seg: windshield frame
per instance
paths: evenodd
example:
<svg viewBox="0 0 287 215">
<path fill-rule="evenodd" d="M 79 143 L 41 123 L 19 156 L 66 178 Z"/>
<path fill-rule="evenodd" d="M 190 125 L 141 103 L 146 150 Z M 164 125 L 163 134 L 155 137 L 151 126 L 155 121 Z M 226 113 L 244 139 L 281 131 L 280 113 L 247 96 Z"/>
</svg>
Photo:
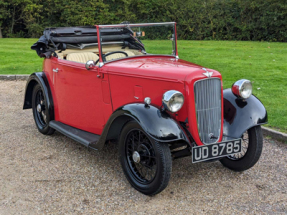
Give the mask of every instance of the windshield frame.
<svg viewBox="0 0 287 215">
<path fill-rule="evenodd" d="M 173 26 L 174 36 L 174 51 L 175 51 L 174 55 L 164 55 L 167 56 L 171 56 L 176 58 L 176 59 L 180 58 L 178 56 L 177 43 L 177 37 L 176 26 L 176 22 L 162 22 L 160 23 L 137 23 L 133 24 L 127 23 L 122 24 L 104 25 L 95 25 L 95 26 L 97 29 L 98 40 L 99 56 L 99 67 L 103 66 L 105 63 L 109 63 L 106 61 L 104 61 L 104 59 L 102 51 L 102 42 L 101 38 L 100 29 L 109 28 L 116 28 L 135 27 L 141 27 L 160 26 Z M 161 54 L 148 54 L 150 55 L 161 56 L 163 55 Z"/>
</svg>

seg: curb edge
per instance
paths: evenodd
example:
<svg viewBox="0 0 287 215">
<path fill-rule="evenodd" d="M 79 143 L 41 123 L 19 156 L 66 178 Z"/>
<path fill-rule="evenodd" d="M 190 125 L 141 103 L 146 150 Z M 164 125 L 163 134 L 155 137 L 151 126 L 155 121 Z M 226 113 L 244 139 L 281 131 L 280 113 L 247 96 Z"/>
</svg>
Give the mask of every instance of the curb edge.
<svg viewBox="0 0 287 215">
<path fill-rule="evenodd" d="M 274 139 L 280 141 L 287 142 L 287 134 L 281 132 L 265 127 L 262 126 L 262 129 L 263 135 L 267 135 L 272 137 Z"/>
<path fill-rule="evenodd" d="M 0 75 L 0 80 L 11 81 L 19 80 L 23 80 L 24 82 L 24 80 L 28 80 L 28 79 L 30 75 Z"/>
</svg>

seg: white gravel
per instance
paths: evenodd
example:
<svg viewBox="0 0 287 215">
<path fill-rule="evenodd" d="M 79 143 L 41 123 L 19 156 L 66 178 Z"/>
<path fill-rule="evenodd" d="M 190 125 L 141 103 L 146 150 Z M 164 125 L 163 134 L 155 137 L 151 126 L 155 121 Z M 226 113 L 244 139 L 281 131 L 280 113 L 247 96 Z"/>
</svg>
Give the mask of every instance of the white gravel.
<svg viewBox="0 0 287 215">
<path fill-rule="evenodd" d="M 163 192 L 153 197 L 146 196 L 138 192 L 131 187 L 125 178 L 117 158 L 117 146 L 112 144 L 107 145 L 103 151 L 90 151 L 72 140 L 58 133 L 51 136 L 44 136 L 37 131 L 33 119 L 31 110 L 22 110 L 25 81 L 0 81 L 0 214 L 95 214 L 112 213 L 141 214 L 145 213 L 152 214 L 287 214 L 287 145 L 273 140 L 266 139 L 262 156 L 259 162 L 251 169 L 242 173 L 233 172 L 223 167 L 219 162 L 192 164 L 190 157 L 173 161 L 173 170 L 172 177 L 168 186 Z"/>
</svg>

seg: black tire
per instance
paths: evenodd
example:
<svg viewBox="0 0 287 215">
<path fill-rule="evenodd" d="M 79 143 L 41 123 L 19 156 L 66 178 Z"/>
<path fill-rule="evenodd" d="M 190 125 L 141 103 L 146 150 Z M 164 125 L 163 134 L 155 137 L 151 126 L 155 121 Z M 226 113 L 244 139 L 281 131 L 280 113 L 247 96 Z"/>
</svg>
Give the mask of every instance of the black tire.
<svg viewBox="0 0 287 215">
<path fill-rule="evenodd" d="M 237 171 L 244 171 L 252 167 L 256 164 L 260 157 L 262 152 L 263 146 L 263 138 L 262 133 L 261 126 L 256 126 L 247 130 L 248 138 L 246 138 L 248 142 L 248 146 L 245 151 L 241 152 L 244 153 L 243 156 L 237 156 L 235 155 L 226 157 L 220 160 L 221 163 L 226 167 L 232 170 Z"/>
<path fill-rule="evenodd" d="M 160 143 L 153 140 L 146 134 L 138 123 L 134 121 L 129 121 L 124 127 L 121 133 L 119 143 L 119 157 L 122 168 L 125 175 L 127 179 L 134 188 L 140 192 L 146 195 L 154 195 L 159 193 L 167 187 L 171 175 L 172 167 L 172 162 L 171 153 L 168 144 Z M 137 151 L 140 156 L 140 161 L 135 162 L 131 153 L 135 154 Z M 134 137 L 139 133 L 139 138 Z M 148 172 L 151 172 L 150 176 Z M 146 169 L 144 172 L 144 167 Z"/>
<path fill-rule="evenodd" d="M 32 99 L 32 109 L 33 115 L 35 122 L 37 128 L 42 134 L 49 135 L 53 134 L 55 131 L 54 129 L 48 126 L 50 119 L 49 111 L 47 107 L 47 100 L 42 88 L 38 83 L 34 88 L 33 90 Z M 41 107 L 41 108 L 38 112 L 37 107 L 39 104 Z"/>
</svg>

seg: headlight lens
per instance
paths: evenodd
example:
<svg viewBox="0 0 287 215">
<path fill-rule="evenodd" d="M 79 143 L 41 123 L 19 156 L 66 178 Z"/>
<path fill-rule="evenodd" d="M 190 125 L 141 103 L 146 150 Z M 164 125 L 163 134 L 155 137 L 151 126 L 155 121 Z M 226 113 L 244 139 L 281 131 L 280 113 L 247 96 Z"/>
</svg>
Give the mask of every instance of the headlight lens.
<svg viewBox="0 0 287 215">
<path fill-rule="evenodd" d="M 245 79 L 242 79 L 236 82 L 232 85 L 232 91 L 234 95 L 242 98 L 245 99 L 249 98 L 252 94 L 252 85 L 250 81 Z"/>
<path fill-rule="evenodd" d="M 171 112 L 174 112 L 172 113 L 179 111 L 182 107 L 184 103 L 184 97 L 182 93 L 178 91 L 174 90 L 171 90 L 164 93 L 163 96 L 162 102 L 164 107 Z"/>
</svg>

